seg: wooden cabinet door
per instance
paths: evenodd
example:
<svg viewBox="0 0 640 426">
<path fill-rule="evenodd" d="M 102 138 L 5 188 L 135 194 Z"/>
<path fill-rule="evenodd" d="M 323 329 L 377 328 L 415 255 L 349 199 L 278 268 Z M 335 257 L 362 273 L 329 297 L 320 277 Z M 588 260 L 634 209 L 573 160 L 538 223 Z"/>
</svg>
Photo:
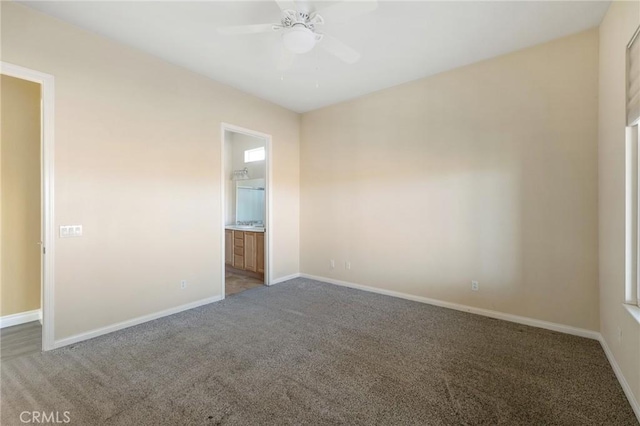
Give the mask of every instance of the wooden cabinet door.
<svg viewBox="0 0 640 426">
<path fill-rule="evenodd" d="M 233 231 L 231 230 L 225 230 L 225 264 L 227 264 L 231 265 L 233 262 Z"/>
<path fill-rule="evenodd" d="M 258 273 L 264 273 L 265 265 L 265 242 L 264 233 L 256 233 L 256 252 L 257 260 L 256 258 L 257 270 Z"/>
<path fill-rule="evenodd" d="M 245 232 L 244 239 L 244 269 L 250 271 L 257 272 L 257 267 L 256 258 L 257 260 L 256 251 L 256 233 L 252 232 Z"/>
</svg>

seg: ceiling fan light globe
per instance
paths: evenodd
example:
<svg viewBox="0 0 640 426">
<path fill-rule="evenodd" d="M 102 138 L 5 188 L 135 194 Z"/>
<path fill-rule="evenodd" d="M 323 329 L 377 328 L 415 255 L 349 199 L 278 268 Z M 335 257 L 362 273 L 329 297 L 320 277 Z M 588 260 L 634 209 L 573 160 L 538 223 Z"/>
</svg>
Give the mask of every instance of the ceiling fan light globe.
<svg viewBox="0 0 640 426">
<path fill-rule="evenodd" d="M 282 40 L 285 48 L 293 53 L 299 54 L 306 53 L 313 49 L 316 43 L 316 35 L 309 29 L 303 26 L 295 26 L 282 33 Z"/>
</svg>

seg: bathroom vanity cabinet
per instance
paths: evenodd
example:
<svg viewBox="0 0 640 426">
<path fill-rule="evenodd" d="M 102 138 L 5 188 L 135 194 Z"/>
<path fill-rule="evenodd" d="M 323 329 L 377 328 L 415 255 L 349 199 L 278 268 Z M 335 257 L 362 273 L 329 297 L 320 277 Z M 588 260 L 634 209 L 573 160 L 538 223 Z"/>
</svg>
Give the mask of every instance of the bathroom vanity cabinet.
<svg viewBox="0 0 640 426">
<path fill-rule="evenodd" d="M 225 229 L 225 261 L 226 265 L 238 271 L 242 271 L 248 273 L 253 276 L 259 276 L 262 280 L 264 277 L 264 267 L 265 263 L 264 254 L 264 232 L 243 231 L 231 229 Z"/>
</svg>

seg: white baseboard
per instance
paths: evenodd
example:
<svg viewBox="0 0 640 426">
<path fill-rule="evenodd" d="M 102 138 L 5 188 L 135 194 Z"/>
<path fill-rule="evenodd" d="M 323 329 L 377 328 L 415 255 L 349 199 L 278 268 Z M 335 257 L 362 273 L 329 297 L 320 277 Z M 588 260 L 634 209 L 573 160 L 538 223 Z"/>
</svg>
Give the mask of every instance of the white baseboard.
<svg viewBox="0 0 640 426">
<path fill-rule="evenodd" d="M 274 279 L 271 283 L 270 285 L 272 285 L 287 281 L 293 279 L 298 278 L 302 275 L 300 273 L 297 273 Z"/>
<path fill-rule="evenodd" d="M 59 348 L 110 333 L 160 318 L 174 314 L 208 304 L 222 300 L 222 295 L 200 300 L 158 312 L 146 315 L 111 325 L 54 341 L 53 349 Z"/>
<path fill-rule="evenodd" d="M 604 337 L 600 336 L 599 341 L 618 380 L 634 412 L 639 422 L 640 422 L 640 403 L 636 400 L 631 388 L 623 374 L 617 362 Z"/>
<path fill-rule="evenodd" d="M 41 310 L 37 309 L 39 310 L 34 310 L 0 317 L 0 329 L 39 320 L 41 321 L 42 317 L 41 314 Z"/>
<path fill-rule="evenodd" d="M 600 338 L 600 333 L 594 331 L 561 324 L 495 311 L 449 302 L 383 289 L 333 279 L 325 277 L 316 276 L 302 273 L 301 277 L 315 280 L 337 285 L 371 292 L 433 305 L 480 315 L 493 318 L 564 333 L 597 340 Z"/>
</svg>

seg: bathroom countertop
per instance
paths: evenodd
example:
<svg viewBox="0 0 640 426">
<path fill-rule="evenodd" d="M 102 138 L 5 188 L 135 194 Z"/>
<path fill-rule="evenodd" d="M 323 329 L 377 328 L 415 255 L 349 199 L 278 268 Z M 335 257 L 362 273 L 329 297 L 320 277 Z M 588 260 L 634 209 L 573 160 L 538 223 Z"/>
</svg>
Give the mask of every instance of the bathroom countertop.
<svg viewBox="0 0 640 426">
<path fill-rule="evenodd" d="M 227 225 L 226 224 L 225 229 L 230 230 L 242 231 L 253 232 L 257 232 L 264 233 L 266 228 L 262 227 L 248 227 L 232 225 Z"/>
</svg>

